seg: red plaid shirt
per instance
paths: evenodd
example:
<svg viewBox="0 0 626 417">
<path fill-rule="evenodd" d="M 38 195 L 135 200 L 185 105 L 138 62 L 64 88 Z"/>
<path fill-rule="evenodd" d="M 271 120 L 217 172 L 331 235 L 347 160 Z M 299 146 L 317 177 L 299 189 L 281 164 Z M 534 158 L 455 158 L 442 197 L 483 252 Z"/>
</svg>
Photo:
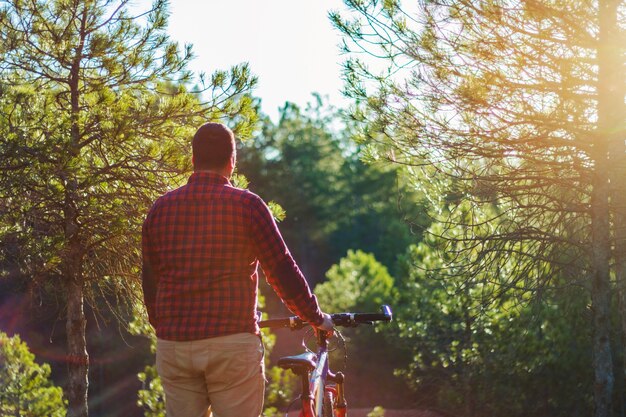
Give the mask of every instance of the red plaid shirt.
<svg viewBox="0 0 626 417">
<path fill-rule="evenodd" d="M 195 340 L 243 332 L 259 333 L 256 317 L 258 276 L 257 267 L 260 262 L 268 282 L 291 311 L 307 321 L 318 324 L 323 320 L 316 298 L 311 292 L 307 283 L 288 250 L 269 210 L 261 198 L 251 192 L 233 187 L 224 176 L 208 172 L 197 172 L 191 175 L 187 184 L 159 198 L 149 212 L 143 226 L 142 235 L 144 300 L 148 311 L 150 322 L 156 329 L 157 337 L 169 340 Z"/>
</svg>

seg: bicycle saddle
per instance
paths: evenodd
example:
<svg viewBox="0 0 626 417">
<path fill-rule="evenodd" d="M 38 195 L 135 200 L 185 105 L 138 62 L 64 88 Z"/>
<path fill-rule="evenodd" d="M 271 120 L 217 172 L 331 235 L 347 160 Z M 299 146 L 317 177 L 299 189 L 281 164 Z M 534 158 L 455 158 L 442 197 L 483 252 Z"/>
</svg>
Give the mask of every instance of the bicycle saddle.
<svg viewBox="0 0 626 417">
<path fill-rule="evenodd" d="M 310 352 L 306 352 L 299 355 L 282 357 L 278 360 L 277 365 L 284 369 L 290 369 L 296 373 L 300 370 L 304 370 L 308 371 L 314 369 L 317 363 L 317 358 L 315 354 Z"/>
</svg>

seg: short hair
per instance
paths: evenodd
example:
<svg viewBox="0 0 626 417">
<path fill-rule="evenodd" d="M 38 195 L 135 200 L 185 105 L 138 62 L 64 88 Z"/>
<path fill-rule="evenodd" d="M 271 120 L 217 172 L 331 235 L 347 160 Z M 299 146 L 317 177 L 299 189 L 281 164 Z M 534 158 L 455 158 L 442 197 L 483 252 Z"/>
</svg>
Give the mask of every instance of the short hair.
<svg viewBox="0 0 626 417">
<path fill-rule="evenodd" d="M 206 123 L 199 128 L 195 134 L 192 141 L 192 150 L 195 170 L 208 169 L 216 169 L 223 168 L 234 154 L 235 150 L 235 139 L 234 134 L 229 128 L 222 124 L 218 123 Z"/>
</svg>

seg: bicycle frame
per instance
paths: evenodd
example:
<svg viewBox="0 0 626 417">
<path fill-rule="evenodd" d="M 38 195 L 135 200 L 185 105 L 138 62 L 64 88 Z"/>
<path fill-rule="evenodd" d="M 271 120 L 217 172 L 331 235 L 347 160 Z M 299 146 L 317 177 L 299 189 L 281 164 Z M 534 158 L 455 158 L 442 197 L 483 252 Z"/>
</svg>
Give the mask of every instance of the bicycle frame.
<svg viewBox="0 0 626 417">
<path fill-rule="evenodd" d="M 303 382 L 302 407 L 300 415 L 302 417 L 321 417 L 326 383 L 326 379 L 328 374 L 328 352 L 323 348 L 318 349 L 318 358 L 317 365 L 307 378 L 302 374 Z M 306 390 L 304 385 L 305 381 L 308 383 Z"/>
<path fill-rule="evenodd" d="M 310 350 L 306 353 L 301 355 L 284 357 L 278 361 L 279 366 L 290 369 L 300 377 L 302 386 L 301 405 L 301 411 L 298 417 L 347 417 L 347 405 L 344 393 L 344 376 L 342 372 L 333 373 L 329 367 L 328 338 L 330 334 L 322 331 L 316 331 L 318 349 L 315 356 Z M 392 320 L 392 312 L 390 306 L 382 305 L 381 309 L 382 313 L 339 313 L 331 315 L 334 326 L 354 327 L 360 324 L 372 324 L 377 321 L 388 322 Z M 259 321 L 259 327 L 284 327 L 293 330 L 298 330 L 309 324 L 296 317 Z"/>
<path fill-rule="evenodd" d="M 336 374 L 332 373 L 329 367 L 329 362 L 327 342 L 327 336 L 321 332 L 317 336 L 318 347 L 317 354 L 317 363 L 314 369 L 310 373 L 310 375 L 301 375 L 303 386 L 302 403 L 302 407 L 300 417 L 324 417 L 323 411 L 325 398 L 328 395 L 332 405 L 333 417 L 346 417 L 346 412 L 347 406 L 343 390 L 344 376 L 340 371 Z M 334 382 L 336 386 L 329 386 L 326 382 Z"/>
</svg>

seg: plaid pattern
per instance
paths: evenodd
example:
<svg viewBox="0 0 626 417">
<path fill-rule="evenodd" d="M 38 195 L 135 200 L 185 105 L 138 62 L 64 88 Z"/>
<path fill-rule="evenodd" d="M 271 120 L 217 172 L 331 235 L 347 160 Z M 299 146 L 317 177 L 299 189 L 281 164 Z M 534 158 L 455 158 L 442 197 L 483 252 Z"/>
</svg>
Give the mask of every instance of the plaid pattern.
<svg viewBox="0 0 626 417">
<path fill-rule="evenodd" d="M 143 226 L 142 235 L 143 269 L 142 277 L 145 302 L 151 323 L 160 339 L 182 341 L 195 340 L 244 332 L 259 333 L 256 320 L 258 275 L 257 268 L 260 262 L 269 283 L 291 311 L 305 320 L 319 325 L 323 319 L 316 299 L 288 250 L 269 210 L 261 198 L 250 192 L 233 187 L 224 176 L 208 172 L 193 173 L 186 185 L 166 194 L 157 200 L 149 212 Z"/>
</svg>

